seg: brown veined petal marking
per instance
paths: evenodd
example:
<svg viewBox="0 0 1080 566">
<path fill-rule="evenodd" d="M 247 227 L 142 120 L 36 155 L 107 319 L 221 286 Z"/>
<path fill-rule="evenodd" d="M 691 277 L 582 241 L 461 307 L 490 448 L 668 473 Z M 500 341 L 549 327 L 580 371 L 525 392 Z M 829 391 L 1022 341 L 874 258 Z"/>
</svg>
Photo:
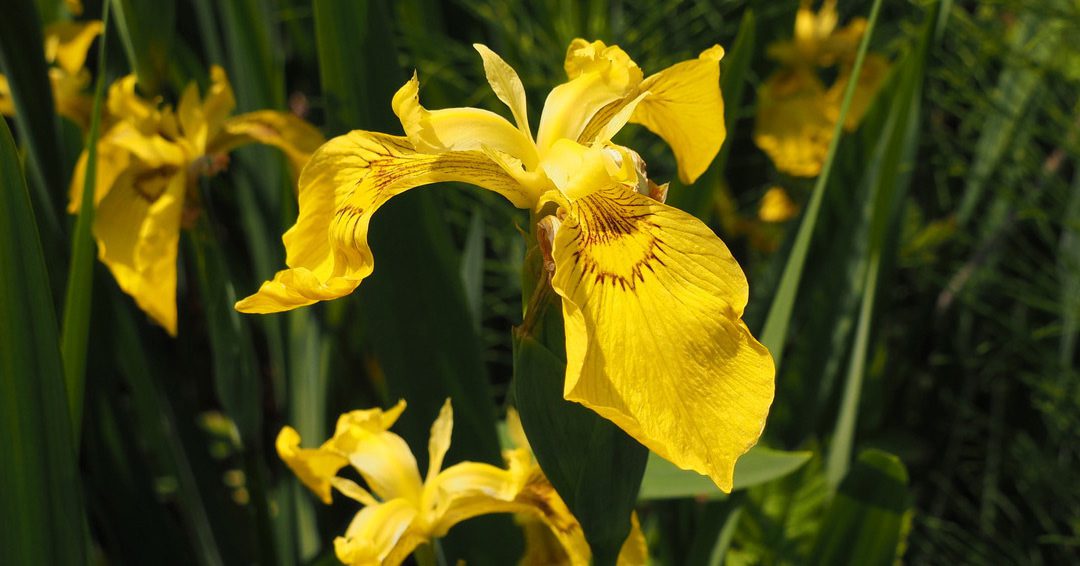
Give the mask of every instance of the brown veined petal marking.
<svg viewBox="0 0 1080 566">
<path fill-rule="evenodd" d="M 654 452 L 680 466 L 709 476 L 725 492 L 732 490 L 734 461 L 758 441 L 773 395 L 774 366 L 769 352 L 752 336 L 741 318 L 749 294 L 744 272 L 718 237 L 695 217 L 622 187 L 611 187 L 577 200 L 571 205 L 556 236 L 552 253 L 557 266 L 551 283 L 562 299 L 566 335 L 567 369 L 564 394 L 568 400 L 580 402 L 616 424 Z"/>
<path fill-rule="evenodd" d="M 272 281 L 265 282 L 257 293 L 237 303 L 237 311 L 253 313 L 278 312 L 344 296 L 352 292 L 373 270 L 374 260 L 366 240 L 372 214 L 392 197 L 415 187 L 438 182 L 465 182 L 499 193 L 519 207 L 531 206 L 532 198 L 523 187 L 481 151 L 451 151 L 435 154 L 418 153 L 406 137 L 357 130 L 331 140 L 319 148 L 302 171 L 299 182 L 299 218 L 283 237 L 289 269 L 279 271 Z"/>
</svg>

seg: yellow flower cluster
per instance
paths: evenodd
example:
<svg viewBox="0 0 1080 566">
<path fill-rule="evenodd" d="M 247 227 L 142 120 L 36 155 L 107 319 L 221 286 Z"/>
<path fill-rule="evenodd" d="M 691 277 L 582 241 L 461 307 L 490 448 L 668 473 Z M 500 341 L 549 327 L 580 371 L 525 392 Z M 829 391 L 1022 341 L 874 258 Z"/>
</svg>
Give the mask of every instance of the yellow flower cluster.
<svg viewBox="0 0 1080 566">
<path fill-rule="evenodd" d="M 866 27 L 866 19 L 856 18 L 844 28 L 836 29 L 838 18 L 834 0 L 825 0 L 817 14 L 811 10 L 809 0 L 804 0 L 796 15 L 794 38 L 769 46 L 768 55 L 781 64 L 781 68 L 768 78 L 759 90 L 754 142 L 769 155 L 779 171 L 795 176 L 812 177 L 820 173 L 830 144 L 858 47 Z M 889 70 L 889 62 L 880 55 L 868 53 L 863 64 L 852 102 L 843 125 L 849 132 L 856 128 L 873 101 Z M 826 89 L 818 74 L 818 69 L 838 67 L 838 74 L 833 84 Z"/>
<path fill-rule="evenodd" d="M 526 527 L 527 550 L 522 564 L 588 566 L 592 555 L 580 526 L 533 459 L 515 413 L 509 415 L 508 427 L 518 446 L 503 453 L 507 468 L 476 462 L 462 462 L 443 469 L 443 461 L 450 445 L 453 427 L 453 413 L 449 398 L 432 426 L 428 448 L 429 466 L 422 477 L 412 451 L 401 437 L 389 431 L 405 408 L 404 400 L 385 412 L 378 408 L 348 412 L 339 418 L 333 437 L 315 449 L 300 448 L 300 435 L 290 427 L 282 428 L 276 443 L 278 454 L 303 483 L 325 503 L 331 504 L 333 489 L 363 505 L 343 534 L 334 540 L 336 556 L 350 566 L 398 565 L 416 548 L 446 534 L 457 523 L 483 514 L 514 513 Z M 635 566 L 647 563 L 646 544 L 635 519 L 632 531 L 623 546 L 617 563 L 623 566 Z M 350 465 L 367 484 L 367 489 L 338 473 Z"/>
<path fill-rule="evenodd" d="M 192 219 L 198 206 L 193 185 L 201 175 L 213 175 L 226 165 L 228 152 L 239 146 L 256 142 L 280 148 L 298 171 L 324 139 L 317 129 L 289 113 L 265 110 L 229 117 L 235 105 L 232 89 L 221 67 L 211 68 L 211 84 L 205 97 L 200 97 L 196 83 L 186 86 L 175 109 L 157 99 L 147 100 L 137 93 L 134 75 L 123 77 L 108 88 L 106 129 L 98 140 L 94 202 L 96 209 L 93 232 L 98 244 L 99 258 L 108 266 L 120 286 L 157 323 L 175 336 L 177 321 L 176 293 L 178 244 L 181 226 Z M 81 203 L 87 159 L 85 150 L 77 163 L 70 190 L 69 212 L 77 213 Z"/>
<path fill-rule="evenodd" d="M 474 108 L 429 110 L 420 104 L 415 76 L 400 89 L 391 102 L 406 136 L 354 130 L 317 149 L 299 177 L 299 220 L 284 236 L 288 267 L 235 307 L 244 312 L 268 314 L 348 295 L 374 270 L 374 259 L 366 238 L 374 213 L 393 196 L 423 185 L 447 181 L 466 182 L 496 192 L 518 207 L 531 209 L 538 218 L 552 289 L 561 297 L 567 356 L 564 398 L 588 406 L 653 451 L 680 466 L 709 476 L 723 491 L 731 491 L 735 460 L 758 441 L 773 397 L 774 366 L 769 352 L 753 337 L 741 319 L 748 297 L 747 279 L 724 243 L 700 219 L 663 203 L 667 188 L 648 179 L 643 159 L 634 151 L 610 141 L 627 122 L 639 122 L 663 138 L 674 150 L 681 180 L 691 183 L 706 170 L 725 138 L 718 68 L 724 51 L 718 46 L 648 77 L 621 48 L 576 38 L 569 47 L 564 64 L 568 79 L 548 94 L 535 138 L 529 126 L 524 87 L 514 70 L 486 46 L 476 45 L 493 91 L 510 109 L 514 124 L 492 112 Z"/>
</svg>

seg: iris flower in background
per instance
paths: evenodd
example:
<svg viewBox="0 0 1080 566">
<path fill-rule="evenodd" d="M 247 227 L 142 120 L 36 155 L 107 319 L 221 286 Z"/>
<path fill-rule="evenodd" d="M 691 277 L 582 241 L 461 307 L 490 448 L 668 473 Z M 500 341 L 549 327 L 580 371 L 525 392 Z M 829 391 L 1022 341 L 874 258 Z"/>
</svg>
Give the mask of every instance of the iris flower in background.
<svg viewBox="0 0 1080 566">
<path fill-rule="evenodd" d="M 221 67 L 211 69 L 211 85 L 204 99 L 193 82 L 186 87 L 176 108 L 137 95 L 135 76 L 129 75 L 110 86 L 107 103 L 108 128 L 98 141 L 93 232 L 98 244 L 99 258 L 108 266 L 120 286 L 158 324 L 175 336 L 177 323 L 176 290 L 178 245 L 181 227 L 190 224 L 198 212 L 196 183 L 200 176 L 217 174 L 227 163 L 227 153 L 242 144 L 261 143 L 280 148 L 297 171 L 324 139 L 318 130 L 292 114 L 265 110 L 229 117 L 235 105 L 232 89 Z M 70 190 L 69 213 L 77 213 L 81 203 L 87 155 L 85 150 L 78 161 Z"/>
<path fill-rule="evenodd" d="M 487 47 L 477 44 L 491 88 L 513 114 L 513 125 L 498 114 L 475 108 L 428 110 L 419 103 L 416 76 L 398 90 L 392 105 L 403 126 L 405 137 L 357 130 L 334 139 L 317 150 L 301 174 L 299 184 L 299 219 L 284 237 L 288 267 L 236 306 L 245 313 L 277 312 L 348 295 L 373 271 L 374 261 L 366 239 L 372 215 L 393 196 L 422 185 L 447 181 L 467 182 L 501 194 L 517 207 L 531 209 L 538 218 L 552 288 L 562 299 L 567 358 L 564 395 L 612 421 L 644 445 L 683 468 L 709 475 L 722 490 L 730 492 L 735 461 L 759 439 L 773 395 L 774 366 L 770 355 L 740 320 L 749 295 L 745 275 L 723 242 L 699 219 L 663 203 L 667 188 L 650 180 L 639 154 L 610 140 L 628 122 L 641 123 L 664 139 L 674 150 L 681 180 L 689 184 L 704 172 L 724 141 L 723 106 L 719 85 L 720 46 L 707 49 L 700 56 L 648 76 L 619 47 L 579 39 L 572 41 L 564 63 L 569 80 L 549 93 L 535 138 L 530 128 L 524 89 L 515 71 Z"/>
<path fill-rule="evenodd" d="M 780 42 L 769 47 L 767 55 L 781 64 L 781 68 L 771 75 L 759 89 L 754 141 L 769 156 L 780 171 L 794 176 L 811 177 L 818 175 L 823 165 L 859 45 L 866 26 L 865 18 L 856 18 L 844 28 L 836 29 L 838 18 L 834 0 L 825 0 L 817 14 L 811 10 L 809 0 L 804 0 L 796 15 L 794 37 L 789 41 Z M 854 131 L 873 101 L 889 70 L 889 62 L 880 55 L 868 53 L 864 61 L 852 102 L 843 126 L 848 131 Z M 837 78 L 827 90 L 818 75 L 818 68 L 838 67 Z"/>
<path fill-rule="evenodd" d="M 388 431 L 406 407 L 403 400 L 387 411 L 373 409 L 353 411 L 340 416 L 333 437 L 315 449 L 300 448 L 300 435 L 290 427 L 281 429 L 276 444 L 279 455 L 305 485 L 329 505 L 334 490 L 364 505 L 341 536 L 334 540 L 336 556 L 348 565 L 398 565 L 419 546 L 445 535 L 457 523 L 479 515 L 495 513 L 514 513 L 537 522 L 560 544 L 562 557 L 570 557 L 565 564 L 588 565 L 590 552 L 579 525 L 532 459 L 527 446 L 505 451 L 506 469 L 484 463 L 462 462 L 443 469 L 443 461 L 450 444 L 454 417 L 449 398 L 432 426 L 429 442 L 429 465 L 425 476 L 421 476 L 413 453 L 401 437 Z M 628 539 L 627 559 L 639 556 L 644 542 L 639 530 Z M 367 484 L 367 488 L 337 474 L 350 464 Z M 627 566 L 644 562 L 623 562 Z"/>
<path fill-rule="evenodd" d="M 48 71 L 57 113 L 69 119 L 85 131 L 89 126 L 90 116 L 93 99 L 86 91 L 91 79 L 89 71 L 84 68 L 89 49 L 93 41 L 103 30 L 102 22 L 95 20 L 83 22 L 58 22 L 45 27 L 45 57 L 50 66 Z M 14 104 L 6 77 L 0 74 L 0 114 L 11 116 L 15 114 Z"/>
</svg>

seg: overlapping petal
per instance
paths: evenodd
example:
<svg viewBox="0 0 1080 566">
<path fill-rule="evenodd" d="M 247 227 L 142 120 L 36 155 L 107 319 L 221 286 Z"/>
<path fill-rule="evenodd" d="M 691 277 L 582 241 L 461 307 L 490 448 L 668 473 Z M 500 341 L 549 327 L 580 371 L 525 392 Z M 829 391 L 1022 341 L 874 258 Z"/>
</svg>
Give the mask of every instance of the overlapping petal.
<svg viewBox="0 0 1080 566">
<path fill-rule="evenodd" d="M 257 293 L 237 303 L 237 310 L 257 313 L 276 312 L 343 296 L 351 292 L 372 272 L 375 264 L 366 238 L 373 213 L 392 197 L 415 187 L 437 182 L 454 181 L 470 183 L 500 193 L 518 207 L 529 207 L 536 198 L 481 151 L 449 151 L 432 154 L 418 152 L 408 138 L 364 131 L 354 131 L 329 141 L 315 152 L 301 174 L 299 185 L 300 214 L 297 223 L 283 236 L 289 269 L 279 272 L 272 281 L 264 283 Z"/>
<path fill-rule="evenodd" d="M 731 491 L 735 460 L 758 440 L 773 396 L 773 362 L 767 350 L 756 341 L 740 319 L 748 296 L 745 276 L 726 247 L 705 225 L 690 215 L 616 185 L 573 202 L 554 240 L 553 255 L 556 265 L 552 285 L 562 299 L 568 361 L 564 397 L 582 403 L 612 421 L 655 452 L 683 468 L 707 475 L 724 491 Z"/>
</svg>

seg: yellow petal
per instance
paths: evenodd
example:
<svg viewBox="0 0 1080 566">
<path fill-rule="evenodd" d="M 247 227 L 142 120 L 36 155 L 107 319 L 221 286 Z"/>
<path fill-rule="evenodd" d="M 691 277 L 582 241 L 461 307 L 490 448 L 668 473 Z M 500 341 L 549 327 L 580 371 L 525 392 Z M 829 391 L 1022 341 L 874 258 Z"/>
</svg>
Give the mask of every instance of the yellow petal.
<svg viewBox="0 0 1080 566">
<path fill-rule="evenodd" d="M 742 270 L 724 245 L 709 228 L 690 215 L 627 189 L 604 189 L 572 203 L 555 238 L 553 256 L 557 266 L 551 283 L 562 299 L 566 335 L 567 367 L 564 396 L 581 403 L 613 422 L 650 449 L 684 469 L 691 469 L 709 476 L 724 492 L 731 491 L 735 460 L 758 441 L 773 395 L 773 364 L 769 352 L 757 342 L 740 319 L 749 293 Z"/>
<path fill-rule="evenodd" d="M 96 20 L 81 22 L 64 21 L 51 24 L 45 28 L 44 32 L 46 37 L 46 59 L 57 63 L 59 67 L 69 74 L 76 74 L 84 66 L 88 51 L 93 41 L 103 30 L 103 22 Z"/>
<path fill-rule="evenodd" d="M 763 196 L 758 211 L 758 216 L 761 221 L 775 223 L 784 222 L 794 217 L 798 212 L 798 206 L 793 202 L 784 189 L 778 186 L 774 186 L 767 190 Z"/>
<path fill-rule="evenodd" d="M 156 101 L 150 101 L 142 98 L 136 91 L 137 80 L 136 75 L 132 74 L 120 78 L 110 85 L 107 100 L 108 115 L 119 121 L 126 121 L 142 133 L 149 134 L 158 132 L 161 128 L 164 116 Z"/>
<path fill-rule="evenodd" d="M 645 126 L 665 140 L 674 152 L 677 159 L 680 179 L 685 183 L 692 183 L 703 173 L 719 151 L 726 135 L 722 100 L 719 82 L 719 62 L 724 52 L 719 45 L 702 52 L 698 59 L 681 62 L 647 78 L 642 82 L 640 89 L 650 93 L 637 107 L 631 120 Z"/>
<path fill-rule="evenodd" d="M 374 409 L 352 411 L 339 417 L 333 437 L 323 444 L 322 448 L 344 456 L 360 474 L 374 493 L 385 500 L 399 497 L 418 502 L 421 490 L 421 481 L 415 458 L 408 446 L 400 436 L 388 431 L 406 407 L 402 399 L 390 410 Z"/>
<path fill-rule="evenodd" d="M 516 72 L 500 57 L 485 45 L 477 43 L 472 46 L 478 51 L 482 58 L 488 82 L 498 98 L 509 107 L 517 125 L 522 134 L 532 141 L 532 135 L 529 124 L 525 91 L 522 83 Z"/>
<path fill-rule="evenodd" d="M 130 152 L 121 147 L 109 142 L 109 136 L 107 133 L 98 144 L 94 194 L 94 204 L 98 205 L 112 187 L 118 177 L 130 167 L 132 157 Z M 84 150 L 80 155 L 74 170 L 69 191 L 69 204 L 67 210 L 70 214 L 78 214 L 81 205 L 88 154 Z M 120 123 L 117 127 L 129 127 Z"/>
<path fill-rule="evenodd" d="M 335 477 L 339 470 L 348 464 L 348 460 L 343 455 L 322 448 L 314 449 L 308 449 L 300 448 L 301 437 L 295 429 L 285 426 L 279 433 L 276 440 L 276 449 L 279 456 L 304 484 L 316 494 L 326 504 L 330 504 L 332 500 L 331 489 L 331 480 Z"/>
<path fill-rule="evenodd" d="M 431 528 L 430 535 L 438 537 L 443 536 L 453 526 L 460 522 L 480 515 L 498 513 L 540 513 L 544 510 L 537 506 L 537 502 L 524 497 L 523 493 L 530 478 L 529 470 L 517 468 L 506 470 L 486 463 L 470 462 L 461 462 L 442 471 L 434 480 L 425 486 L 424 507 L 435 510 L 430 520 Z"/>
<path fill-rule="evenodd" d="M 424 483 L 432 481 L 442 468 L 443 460 L 450 446 L 453 427 L 453 414 L 450 399 L 447 398 L 431 428 L 429 439 L 429 467 Z"/>
<path fill-rule="evenodd" d="M 646 540 L 642 531 L 636 511 L 631 516 L 631 529 L 621 549 L 617 559 L 617 566 L 644 566 L 649 563 L 648 548 Z"/>
<path fill-rule="evenodd" d="M 299 173 L 317 148 L 326 142 L 320 131 L 304 120 L 290 113 L 268 110 L 261 110 L 232 117 L 224 121 L 221 133 L 211 140 L 206 153 L 211 154 L 228 152 L 237 147 L 251 143 L 259 143 L 273 146 L 281 150 L 289 160 L 294 170 Z"/>
<path fill-rule="evenodd" d="M 617 46 L 607 46 L 599 41 L 590 43 L 577 39 L 570 44 L 565 65 L 570 80 L 554 88 L 547 97 L 541 118 L 537 139 L 538 150 L 543 154 L 559 140 L 564 138 L 577 141 L 589 125 L 595 115 L 609 105 L 619 101 L 634 93 L 642 80 L 641 69 Z"/>
<path fill-rule="evenodd" d="M 551 565 L 588 566 L 591 561 L 591 551 L 578 522 L 547 480 L 538 472 L 518 499 L 529 504 L 529 510 L 515 516 L 524 529 L 526 549 L 519 566 L 547 566 Z"/>
<path fill-rule="evenodd" d="M 15 108 L 8 81 L 4 75 L 0 73 L 0 115 L 11 116 L 15 116 Z"/>
<path fill-rule="evenodd" d="M 753 137 L 756 145 L 766 152 L 779 170 L 794 176 L 815 176 L 820 173 L 832 135 L 832 124 L 826 115 L 824 87 L 814 75 L 806 71 L 797 69 L 778 72 L 769 78 L 759 91 L 756 123 Z"/>
<path fill-rule="evenodd" d="M 225 120 L 234 110 L 236 103 L 232 88 L 223 68 L 217 65 L 213 65 L 210 71 L 211 83 L 202 103 L 203 113 L 208 124 L 209 138 L 213 139 L 224 125 Z M 321 142 L 315 144 L 308 153 L 314 150 Z M 270 143 L 265 141 L 258 140 L 263 143 Z"/>
<path fill-rule="evenodd" d="M 204 114 L 197 84 L 190 81 L 184 89 L 177 105 L 176 114 L 182 133 L 184 142 L 188 143 L 188 150 L 191 155 L 201 155 L 205 153 L 208 137 L 208 125 Z"/>
<path fill-rule="evenodd" d="M 335 553 L 340 561 L 351 566 L 397 566 L 425 539 L 416 535 L 412 527 L 418 511 L 405 500 L 396 499 L 377 505 L 367 506 L 358 513 L 351 522 L 344 536 L 334 540 Z"/>
<path fill-rule="evenodd" d="M 887 59 L 877 54 L 867 54 L 865 58 L 844 124 L 844 128 L 848 131 L 852 131 L 857 128 L 863 117 L 874 101 L 889 72 L 890 65 Z M 839 117 L 840 109 L 850 76 L 852 66 L 845 66 L 840 75 L 825 94 L 825 103 L 826 115 L 830 121 L 835 122 Z"/>
<path fill-rule="evenodd" d="M 400 120 L 408 138 L 416 150 L 425 153 L 439 153 L 449 151 L 479 150 L 484 146 L 491 147 L 520 159 L 527 167 L 532 168 L 537 160 L 534 146 L 530 139 L 502 117 L 490 111 L 474 108 L 455 108 L 429 111 L 420 105 L 418 97 L 419 82 L 415 74 L 395 95 L 392 102 L 393 110 Z"/>
<path fill-rule="evenodd" d="M 176 300 L 177 256 L 181 217 L 186 187 L 186 176 L 182 169 L 167 165 L 159 168 L 130 167 L 121 174 L 98 205 L 93 230 L 99 245 L 99 258 L 110 269 L 122 290 L 133 297 L 140 308 L 172 335 L 176 335 L 177 313 Z"/>
<path fill-rule="evenodd" d="M 69 119 L 85 131 L 89 126 L 93 102 L 92 98 L 85 93 L 86 88 L 90 81 L 90 73 L 84 69 L 75 74 L 69 74 L 59 68 L 49 68 L 49 74 L 57 113 Z"/>
<path fill-rule="evenodd" d="M 632 184 L 636 183 L 636 175 L 630 158 L 624 158 L 617 149 L 594 146 L 587 147 L 568 139 L 559 139 L 545 155 L 541 167 L 545 174 L 566 197 L 572 199 L 579 198 L 610 184 L 613 180 Z"/>
<path fill-rule="evenodd" d="M 343 296 L 351 292 L 373 271 L 374 263 L 367 241 L 368 226 L 375 211 L 393 196 L 415 187 L 431 183 L 451 181 L 471 183 L 501 194 L 517 206 L 530 208 L 537 198 L 507 175 L 500 166 L 478 151 L 453 151 L 436 154 L 418 153 L 406 138 L 362 131 L 355 131 L 329 141 L 315 152 L 301 174 L 299 185 L 299 217 L 296 224 L 283 236 L 289 269 L 278 273 L 273 280 L 263 284 L 258 292 L 236 304 L 238 311 L 257 313 L 277 312 Z"/>
</svg>

